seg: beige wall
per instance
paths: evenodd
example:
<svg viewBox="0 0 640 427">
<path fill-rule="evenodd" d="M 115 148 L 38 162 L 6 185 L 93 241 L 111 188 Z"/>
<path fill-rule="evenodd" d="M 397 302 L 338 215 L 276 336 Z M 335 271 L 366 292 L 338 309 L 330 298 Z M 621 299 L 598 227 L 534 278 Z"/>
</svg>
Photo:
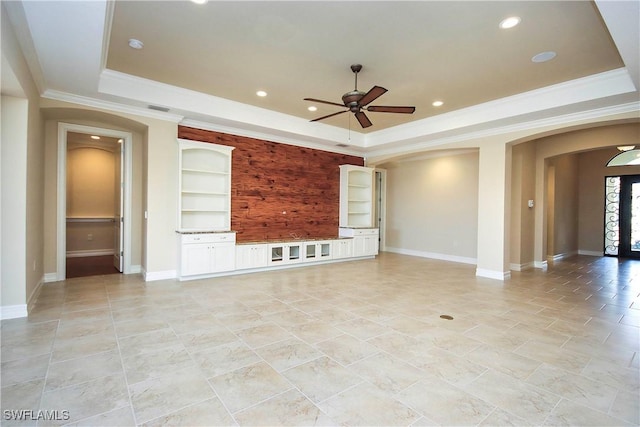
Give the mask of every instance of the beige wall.
<svg viewBox="0 0 640 427">
<path fill-rule="evenodd" d="M 104 255 L 112 254 L 114 250 L 114 225 L 112 222 L 92 223 L 68 223 L 66 231 L 66 250 L 67 256 L 91 256 L 96 255 L 96 253 Z"/>
<path fill-rule="evenodd" d="M 478 180 L 478 151 L 466 152 L 457 156 L 451 154 L 419 160 L 395 162 L 377 166 L 387 170 L 386 233 L 386 242 L 387 250 L 472 262 L 476 259 L 477 243 Z"/>
<path fill-rule="evenodd" d="M 112 151 L 91 147 L 68 148 L 67 155 L 67 217 L 112 217 L 114 213 L 114 192 L 115 159 Z"/>
<path fill-rule="evenodd" d="M 511 268 L 517 270 L 525 269 L 533 266 L 534 256 L 533 248 L 534 244 L 534 208 L 528 206 L 529 199 L 533 201 L 535 206 L 535 161 L 536 147 L 534 141 L 513 146 L 512 155 L 512 188 L 510 228 L 511 232 L 510 258 Z"/>
<path fill-rule="evenodd" d="M 547 253 L 549 257 L 574 254 L 578 252 L 578 219 L 579 215 L 578 204 L 578 155 L 564 155 L 549 160 L 549 170 L 553 171 L 548 181 L 550 189 L 553 189 L 548 196 L 550 207 L 548 214 L 553 218 L 547 218 L 550 225 Z"/>
<path fill-rule="evenodd" d="M 67 154 L 67 215 L 66 248 L 67 254 L 80 255 L 89 251 L 114 251 L 114 222 L 74 222 L 78 219 L 113 219 L 116 208 L 115 192 L 116 178 L 116 162 L 120 163 L 120 155 L 112 150 L 94 147 L 68 147 Z"/>
<path fill-rule="evenodd" d="M 6 96 L 1 97 L 1 117 L 3 125 L 1 129 L 2 144 L 1 149 L 1 180 L 2 202 L 1 214 L 2 226 L 1 251 L 2 255 L 1 276 L 2 283 L 1 302 L 3 306 L 26 304 L 26 273 L 25 268 L 26 256 L 26 162 L 27 154 L 26 145 L 27 133 L 28 101 L 24 99 Z"/>
<path fill-rule="evenodd" d="M 154 278 L 171 277 L 176 274 L 177 264 L 177 241 L 176 237 L 177 221 L 178 150 L 177 145 L 177 124 L 168 122 L 154 121 L 148 128 L 147 149 L 147 205 L 148 215 L 146 231 L 147 235 L 146 258 L 146 272 Z"/>
<path fill-rule="evenodd" d="M 17 41 L 15 34 L 2 4 L 1 23 L 1 45 L 3 73 L 11 74 L 16 84 L 12 96 L 6 96 L 3 86 L 2 107 L 2 165 L 1 224 L 2 242 L 0 272 L 2 306 L 18 306 L 26 308 L 26 304 L 33 301 L 43 281 L 43 244 L 44 152 L 42 136 L 42 120 L 39 108 L 39 93 Z"/>
</svg>

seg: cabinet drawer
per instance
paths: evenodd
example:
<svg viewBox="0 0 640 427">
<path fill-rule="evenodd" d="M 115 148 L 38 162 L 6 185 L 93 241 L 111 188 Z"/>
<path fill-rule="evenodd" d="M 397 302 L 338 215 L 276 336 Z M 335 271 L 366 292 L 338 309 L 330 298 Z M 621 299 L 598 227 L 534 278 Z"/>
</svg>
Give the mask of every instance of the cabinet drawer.
<svg viewBox="0 0 640 427">
<path fill-rule="evenodd" d="M 181 234 L 181 241 L 183 244 L 198 243 L 215 243 L 224 242 L 235 243 L 235 233 L 197 233 L 195 234 Z"/>
<path fill-rule="evenodd" d="M 339 235 L 342 237 L 350 237 L 365 236 L 369 236 L 378 235 L 379 231 L 378 228 L 342 228 L 342 226 L 339 230 Z"/>
</svg>

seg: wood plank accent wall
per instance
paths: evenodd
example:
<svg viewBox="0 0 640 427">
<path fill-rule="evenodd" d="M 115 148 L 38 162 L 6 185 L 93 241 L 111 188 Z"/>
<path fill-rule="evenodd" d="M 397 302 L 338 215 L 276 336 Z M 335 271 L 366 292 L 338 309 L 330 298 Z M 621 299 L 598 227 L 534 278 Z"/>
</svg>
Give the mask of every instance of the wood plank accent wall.
<svg viewBox="0 0 640 427">
<path fill-rule="evenodd" d="M 235 147 L 232 155 L 231 212 L 231 229 L 237 232 L 236 242 L 245 242 L 298 238 L 332 238 L 338 236 L 339 207 L 339 164 L 364 165 L 364 158 L 319 150 L 187 127 L 178 126 L 178 138 L 206 142 Z"/>
</svg>

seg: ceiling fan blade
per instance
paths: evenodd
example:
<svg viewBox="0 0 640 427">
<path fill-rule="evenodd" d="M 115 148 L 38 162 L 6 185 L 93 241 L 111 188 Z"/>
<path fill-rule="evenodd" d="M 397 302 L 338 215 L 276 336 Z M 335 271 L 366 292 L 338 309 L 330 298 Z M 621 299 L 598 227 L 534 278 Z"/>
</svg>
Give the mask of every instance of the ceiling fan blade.
<svg viewBox="0 0 640 427">
<path fill-rule="evenodd" d="M 387 89 L 384 88 L 379 86 L 375 86 L 369 90 L 358 102 L 360 106 L 365 106 L 376 99 L 380 96 L 387 92 Z"/>
<path fill-rule="evenodd" d="M 320 99 L 308 98 L 304 98 L 305 101 L 311 101 L 326 104 L 342 107 L 346 107 L 345 106 L 344 104 L 340 104 L 328 101 L 318 100 Z"/>
<path fill-rule="evenodd" d="M 415 112 L 415 107 L 411 106 L 370 106 L 366 107 L 367 111 L 375 112 L 394 113 L 398 113 L 411 114 Z"/>
<path fill-rule="evenodd" d="M 365 114 L 365 113 L 360 111 L 360 112 L 355 113 L 355 116 L 358 121 L 363 128 L 368 128 L 366 127 L 372 126 L 372 123 Z"/>
<path fill-rule="evenodd" d="M 334 113 L 321 117 L 311 120 L 309 121 L 313 122 L 321 120 L 337 115 L 347 112 L 349 110 L 345 110 L 343 111 L 342 111 Z"/>
</svg>

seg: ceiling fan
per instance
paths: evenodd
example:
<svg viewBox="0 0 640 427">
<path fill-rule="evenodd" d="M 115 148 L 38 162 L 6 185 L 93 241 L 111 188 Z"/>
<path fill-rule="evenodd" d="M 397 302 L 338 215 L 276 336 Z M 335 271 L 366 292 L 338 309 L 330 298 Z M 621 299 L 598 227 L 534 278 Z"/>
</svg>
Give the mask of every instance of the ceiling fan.
<svg viewBox="0 0 640 427">
<path fill-rule="evenodd" d="M 321 120 L 341 114 L 349 111 L 353 113 L 360 124 L 365 129 L 373 124 L 366 115 L 363 110 L 371 112 L 398 113 L 411 114 L 415 111 L 415 107 L 411 106 L 367 106 L 373 101 L 385 93 L 388 90 L 380 86 L 374 86 L 367 93 L 357 90 L 357 77 L 362 68 L 361 64 L 355 64 L 350 67 L 355 76 L 355 90 L 345 93 L 342 97 L 342 104 L 311 98 L 304 98 L 304 100 L 348 108 L 347 110 L 341 111 L 311 120 L 312 122 Z"/>
</svg>

